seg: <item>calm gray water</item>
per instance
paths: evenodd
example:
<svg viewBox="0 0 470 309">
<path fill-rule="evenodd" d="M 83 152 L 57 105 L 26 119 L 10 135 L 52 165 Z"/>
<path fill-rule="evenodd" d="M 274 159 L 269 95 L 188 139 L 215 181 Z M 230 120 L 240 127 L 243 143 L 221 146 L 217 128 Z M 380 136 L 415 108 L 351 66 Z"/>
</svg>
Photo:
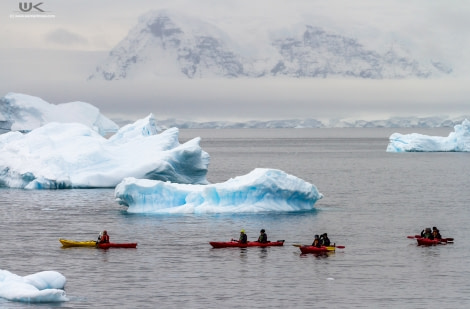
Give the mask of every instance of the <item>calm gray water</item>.
<svg viewBox="0 0 470 309">
<path fill-rule="evenodd" d="M 302 213 L 208 215 L 151 215 L 127 214 L 126 209 L 115 203 L 112 189 L 96 190 L 33 191 L 0 189 L 1 241 L 0 267 L 22 276 L 49 269 L 59 271 L 67 277 L 66 292 L 71 301 L 59 304 L 38 304 L 30 305 L 0 300 L 0 308 L 325 308 L 468 308 L 470 304 L 470 242 L 467 236 L 470 217 L 469 205 L 470 153 L 385 153 L 389 135 L 394 132 L 408 133 L 397 129 L 289 129 L 283 130 L 185 130 L 181 132 L 181 142 L 196 136 L 202 136 L 201 146 L 211 154 L 208 180 L 215 183 L 247 173 L 257 167 L 277 168 L 315 184 L 325 197 L 316 204 L 317 211 Z M 211 249 L 208 241 L 221 241 L 236 237 L 241 228 L 246 229 L 249 239 L 256 239 L 260 229 L 265 228 L 271 240 L 286 239 L 285 247 L 237 249 Z M 112 249 L 105 251 L 92 248 L 61 249 L 59 237 L 80 240 L 94 239 L 101 229 L 107 229 L 113 242 L 139 242 L 137 249 Z M 347 247 L 327 256 L 301 255 L 295 243 L 311 243 L 314 234 L 327 232 L 331 240 Z M 405 236 L 417 234 L 423 227 L 438 226 L 443 236 L 456 238 L 454 244 L 424 248 Z M 418 131 L 429 135 L 447 135 L 451 129 Z"/>
</svg>

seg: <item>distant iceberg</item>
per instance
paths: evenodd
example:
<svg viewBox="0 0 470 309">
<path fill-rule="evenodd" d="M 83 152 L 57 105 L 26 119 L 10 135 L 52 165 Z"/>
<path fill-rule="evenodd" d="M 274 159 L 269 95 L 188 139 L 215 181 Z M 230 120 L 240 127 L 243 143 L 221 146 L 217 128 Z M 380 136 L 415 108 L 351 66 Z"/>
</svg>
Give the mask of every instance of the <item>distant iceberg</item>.
<svg viewBox="0 0 470 309">
<path fill-rule="evenodd" d="M 5 270 L 0 270 L 0 297 L 12 301 L 32 303 L 57 302 L 69 301 L 64 290 L 66 282 L 66 278 L 58 272 L 54 271 L 44 271 L 22 277 Z"/>
<path fill-rule="evenodd" d="M 257 168 L 248 174 L 231 179 L 223 183 L 204 185 L 193 185 L 177 184 L 168 182 L 129 178 L 124 179 L 115 189 L 115 196 L 120 204 L 128 206 L 128 212 L 137 213 L 155 213 L 164 214 L 187 213 L 241 213 L 274 212 L 306 211 L 314 209 L 314 203 L 323 197 L 314 185 L 280 170 Z"/>
<path fill-rule="evenodd" d="M 387 147 L 387 152 L 470 152 L 470 122 L 466 119 L 460 124 L 454 126 L 454 132 L 452 132 L 446 137 L 432 136 L 428 136 L 416 133 L 408 134 L 404 135 L 397 133 L 392 134 L 389 139 L 390 141 Z"/>
<path fill-rule="evenodd" d="M 119 129 L 118 125 L 100 113 L 99 109 L 89 103 L 81 102 L 74 102 L 59 104 L 57 105 L 48 103 L 40 98 L 28 95 L 16 93 L 9 93 L 0 99 L 0 133 L 15 131 L 28 132 L 51 122 L 68 123 L 80 123 L 88 127 L 104 136 L 115 132 Z"/>
<path fill-rule="evenodd" d="M 103 137 L 88 127 L 78 123 L 49 123 L 26 134 L 11 132 L 0 135 L 0 186 L 15 188 L 38 189 L 97 188 L 114 188 L 124 177 L 133 177 L 194 184 L 207 184 L 206 174 L 209 162 L 209 155 L 199 147 L 200 137 L 195 138 L 183 144 L 178 141 L 179 132 L 177 128 L 171 128 L 158 135 L 154 117 L 151 113 L 147 118 L 125 126 L 109 139 Z"/>
</svg>

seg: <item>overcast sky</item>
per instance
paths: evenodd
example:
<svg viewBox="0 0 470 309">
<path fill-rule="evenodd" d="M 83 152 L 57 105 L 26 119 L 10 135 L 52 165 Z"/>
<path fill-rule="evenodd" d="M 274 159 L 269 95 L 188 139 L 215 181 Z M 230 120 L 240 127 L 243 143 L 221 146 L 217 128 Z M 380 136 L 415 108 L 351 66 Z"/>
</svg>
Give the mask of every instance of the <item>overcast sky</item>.
<svg viewBox="0 0 470 309">
<path fill-rule="evenodd" d="M 238 120 L 300 118 L 380 119 L 395 116 L 469 115 L 470 40 L 468 34 L 470 27 L 470 1 L 463 0 L 437 1 L 428 0 L 386 1 L 292 0 L 288 1 L 270 0 L 99 0 L 44 0 L 32 2 L 51 17 L 20 18 L 19 1 L 0 1 L 0 97 L 9 92 L 19 92 L 40 97 L 51 103 L 85 101 L 98 107 L 106 116 L 127 118 L 132 120 L 146 116 L 151 112 L 159 119 L 173 118 L 199 121 L 212 120 Z M 399 80 L 289 79 L 251 79 L 187 80 L 163 78 L 141 82 L 124 81 L 104 82 L 86 82 L 87 78 L 106 55 L 136 24 L 139 16 L 151 10 L 164 8 L 174 9 L 218 25 L 224 31 L 239 41 L 254 44 L 263 38 L 261 34 L 274 25 L 279 29 L 291 29 L 307 22 L 362 41 L 378 49 L 387 49 L 394 39 L 411 48 L 415 54 L 443 61 L 454 68 L 452 76 L 435 80 Z"/>
</svg>

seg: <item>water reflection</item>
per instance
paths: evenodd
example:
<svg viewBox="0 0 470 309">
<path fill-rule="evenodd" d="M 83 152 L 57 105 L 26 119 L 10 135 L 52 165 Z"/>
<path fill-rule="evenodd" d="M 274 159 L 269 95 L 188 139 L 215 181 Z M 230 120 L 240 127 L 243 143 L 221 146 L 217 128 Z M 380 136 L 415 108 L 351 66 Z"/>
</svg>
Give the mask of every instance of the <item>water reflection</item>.
<svg viewBox="0 0 470 309">
<path fill-rule="evenodd" d="M 328 251 L 330 252 L 326 252 L 310 253 L 300 253 L 300 257 L 304 257 L 303 258 L 310 256 L 313 256 L 317 258 L 328 258 L 330 256 L 335 254 L 335 252 L 333 251 Z"/>
<path fill-rule="evenodd" d="M 79 247 L 74 247 L 64 246 L 60 246 L 61 250 L 95 250 L 98 248 L 94 247 L 85 247 L 87 246 Z"/>
<path fill-rule="evenodd" d="M 268 248 L 264 247 L 262 247 L 260 248 L 259 257 L 262 258 L 266 258 L 267 256 L 267 252 Z"/>
<path fill-rule="evenodd" d="M 247 257 L 247 248 L 240 248 L 240 258 L 246 259 Z"/>
</svg>

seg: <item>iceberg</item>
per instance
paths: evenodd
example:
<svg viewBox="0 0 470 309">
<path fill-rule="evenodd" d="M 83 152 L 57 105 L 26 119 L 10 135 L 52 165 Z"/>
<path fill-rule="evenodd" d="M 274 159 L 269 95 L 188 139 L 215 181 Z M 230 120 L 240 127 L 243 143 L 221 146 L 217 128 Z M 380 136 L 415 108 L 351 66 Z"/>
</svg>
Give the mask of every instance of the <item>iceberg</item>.
<svg viewBox="0 0 470 309">
<path fill-rule="evenodd" d="M 22 277 L 5 270 L 0 270 L 0 297 L 12 301 L 32 303 L 55 302 L 61 302 L 68 301 L 64 288 L 66 283 L 66 278 L 61 273 L 54 271 L 44 271 Z"/>
<path fill-rule="evenodd" d="M 470 120 L 465 119 L 462 123 L 454 126 L 454 132 L 451 132 L 447 137 L 433 136 L 429 136 L 416 133 L 408 134 L 404 135 L 399 133 L 393 133 L 389 139 L 390 141 L 386 150 L 388 152 L 470 152 Z"/>
<path fill-rule="evenodd" d="M 16 93 L 9 93 L 0 99 L 0 133 L 15 131 L 27 132 L 51 122 L 68 123 L 79 123 L 83 124 L 104 136 L 108 134 L 116 132 L 119 128 L 117 124 L 101 114 L 98 108 L 88 103 L 82 102 L 76 102 L 64 103 L 56 105 L 48 103 L 40 98 L 28 95 Z"/>
<path fill-rule="evenodd" d="M 107 139 L 85 125 L 77 123 L 49 123 L 28 133 L 11 132 L 0 135 L 0 186 L 13 188 L 36 189 L 99 188 L 113 188 L 126 177 L 161 180 L 187 184 L 207 184 L 206 174 L 209 162 L 209 155 L 199 147 L 200 137 L 195 138 L 181 145 L 178 140 L 179 132 L 177 128 L 171 128 L 158 134 L 153 113 L 145 118 L 123 127 L 111 138 Z"/>
<path fill-rule="evenodd" d="M 122 205 L 128 206 L 128 212 L 137 213 L 175 214 L 180 213 L 243 213 L 304 211 L 313 210 L 315 202 L 323 197 L 314 185 L 280 170 L 258 168 L 245 175 L 236 177 L 222 183 L 203 185 L 192 185 L 133 178 L 126 178 L 115 187 L 115 195 L 117 202 Z"/>
</svg>

